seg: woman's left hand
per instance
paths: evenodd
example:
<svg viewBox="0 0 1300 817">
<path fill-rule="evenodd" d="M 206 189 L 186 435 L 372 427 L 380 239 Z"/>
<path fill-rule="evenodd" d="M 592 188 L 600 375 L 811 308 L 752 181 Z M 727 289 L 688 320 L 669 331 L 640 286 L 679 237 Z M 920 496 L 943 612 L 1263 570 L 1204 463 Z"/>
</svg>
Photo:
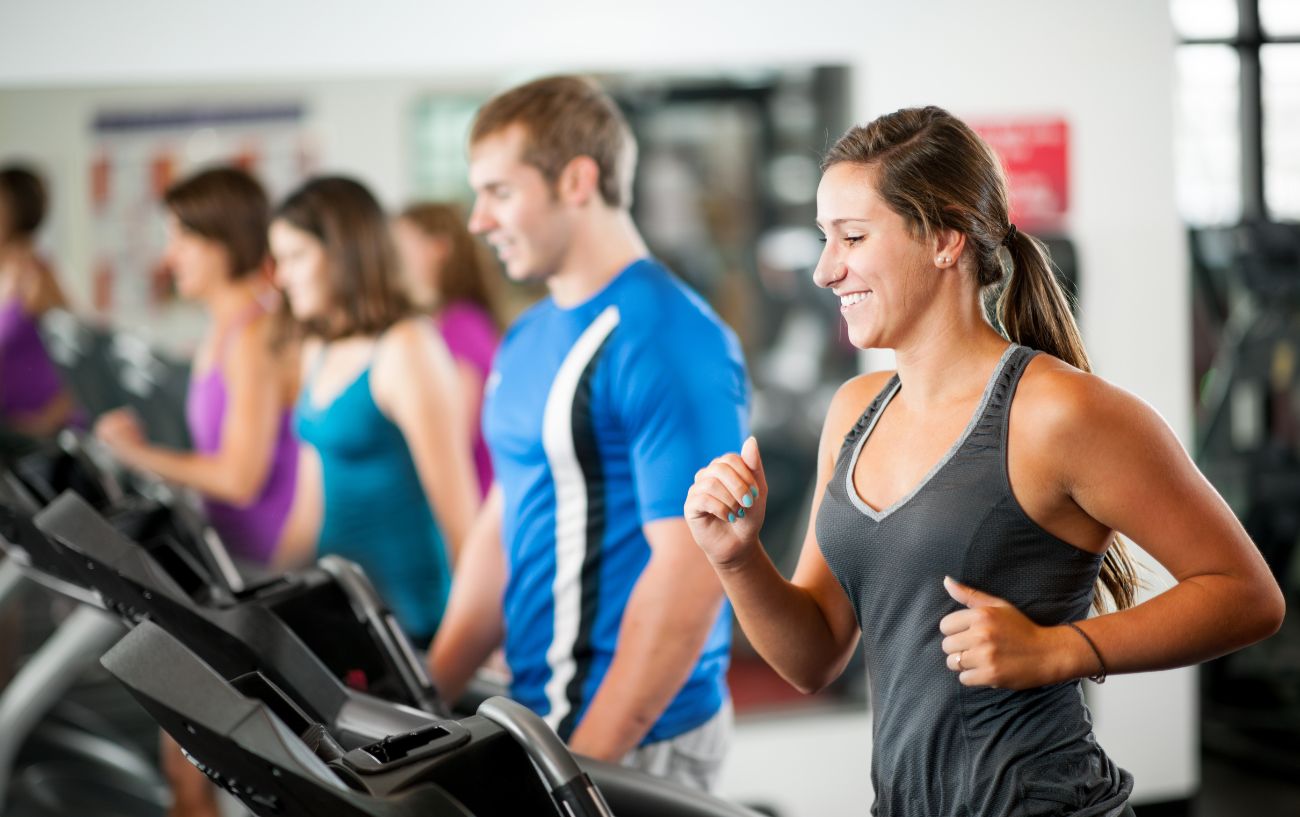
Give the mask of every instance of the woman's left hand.
<svg viewBox="0 0 1300 817">
<path fill-rule="evenodd" d="M 943 584 L 950 596 L 966 608 L 945 616 L 938 625 L 945 637 L 942 643 L 947 668 L 957 673 L 961 684 L 967 686 L 985 686 L 1021 690 L 1059 682 L 1071 677 L 1062 659 L 1069 659 L 1071 645 L 1060 637 L 1065 627 L 1040 627 L 1007 601 L 959 583 L 946 577 Z"/>
</svg>

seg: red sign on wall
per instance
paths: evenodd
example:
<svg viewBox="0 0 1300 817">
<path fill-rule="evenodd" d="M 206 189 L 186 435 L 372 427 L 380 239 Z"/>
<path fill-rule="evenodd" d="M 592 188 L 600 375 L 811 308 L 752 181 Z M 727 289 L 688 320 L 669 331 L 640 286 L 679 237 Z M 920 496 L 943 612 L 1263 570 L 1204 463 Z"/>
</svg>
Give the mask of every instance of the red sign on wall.
<svg viewBox="0 0 1300 817">
<path fill-rule="evenodd" d="M 974 120 L 969 123 L 994 149 L 1000 156 L 1007 174 L 1011 197 L 1012 221 L 1027 231 L 1059 230 L 1064 226 L 1069 204 L 1068 155 L 1068 125 L 1062 118 L 1026 119 Z"/>
</svg>

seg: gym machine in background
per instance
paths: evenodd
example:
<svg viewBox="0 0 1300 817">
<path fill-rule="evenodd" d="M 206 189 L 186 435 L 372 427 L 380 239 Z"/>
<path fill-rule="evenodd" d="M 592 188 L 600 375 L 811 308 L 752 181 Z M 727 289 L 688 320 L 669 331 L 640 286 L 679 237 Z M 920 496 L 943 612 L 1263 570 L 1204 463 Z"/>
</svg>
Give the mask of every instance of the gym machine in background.
<svg viewBox="0 0 1300 817">
<path fill-rule="evenodd" d="M 1295 558 L 1300 542 L 1300 224 L 1248 221 L 1234 227 L 1192 229 L 1189 233 L 1193 279 L 1194 366 L 1198 386 L 1196 454 L 1201 469 L 1229 502 L 1269 564 L 1292 609 L 1300 603 L 1300 562 Z M 1291 614 L 1275 637 L 1204 665 L 1202 672 L 1203 745 L 1208 750 L 1290 779 L 1300 771 L 1300 619 Z"/>
</svg>

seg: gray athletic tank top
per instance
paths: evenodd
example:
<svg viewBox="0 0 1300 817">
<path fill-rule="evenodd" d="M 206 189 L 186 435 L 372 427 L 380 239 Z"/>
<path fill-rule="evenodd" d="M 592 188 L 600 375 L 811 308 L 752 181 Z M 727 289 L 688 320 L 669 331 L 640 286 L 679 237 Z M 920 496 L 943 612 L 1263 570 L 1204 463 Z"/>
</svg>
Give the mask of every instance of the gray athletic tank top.
<svg viewBox="0 0 1300 817">
<path fill-rule="evenodd" d="M 960 607 L 941 586 L 944 575 L 1009 601 L 1039 625 L 1055 625 L 1086 617 L 1102 558 L 1062 542 L 1030 520 L 1012 494 L 1007 467 L 1008 415 L 1017 383 L 1035 352 L 1012 344 L 1002 356 L 965 431 L 950 450 L 909 494 L 878 513 L 861 500 L 852 484 L 852 471 L 865 440 L 902 384 L 895 375 L 846 436 L 817 516 L 816 531 L 823 556 L 855 608 L 865 644 L 874 725 L 871 776 L 876 799 L 870 813 L 883 817 L 1033 817 L 1044 815 L 1110 817 L 1123 813 L 1133 783 L 1131 775 L 1114 764 L 1096 743 L 1078 680 L 1022 692 L 961 685 L 945 664 L 939 620 Z"/>
</svg>

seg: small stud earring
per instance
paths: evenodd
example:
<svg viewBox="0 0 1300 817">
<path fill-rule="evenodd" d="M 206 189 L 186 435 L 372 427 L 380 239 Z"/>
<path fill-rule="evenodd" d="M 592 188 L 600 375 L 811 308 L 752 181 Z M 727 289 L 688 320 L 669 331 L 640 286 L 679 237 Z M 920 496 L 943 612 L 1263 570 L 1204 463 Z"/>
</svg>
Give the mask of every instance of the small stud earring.
<svg viewBox="0 0 1300 817">
<path fill-rule="evenodd" d="M 946 256 L 941 256 L 939 259 L 939 263 L 942 264 L 946 265 L 949 261 L 948 257 Z"/>
</svg>

